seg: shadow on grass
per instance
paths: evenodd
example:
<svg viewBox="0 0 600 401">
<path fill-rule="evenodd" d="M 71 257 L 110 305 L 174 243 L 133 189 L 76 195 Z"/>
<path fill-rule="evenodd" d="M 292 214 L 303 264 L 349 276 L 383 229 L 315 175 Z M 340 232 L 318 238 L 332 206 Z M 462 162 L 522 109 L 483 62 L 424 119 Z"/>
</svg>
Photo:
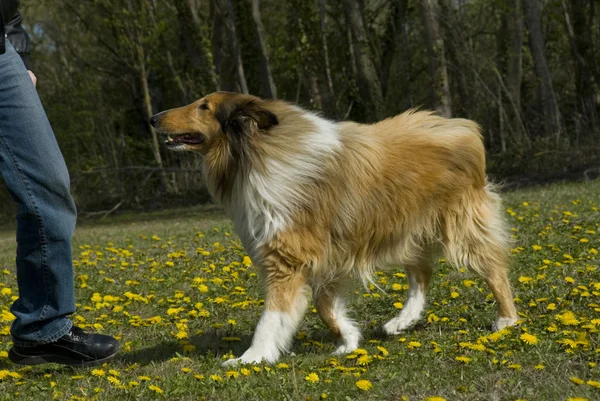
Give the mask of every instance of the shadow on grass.
<svg viewBox="0 0 600 401">
<path fill-rule="evenodd" d="M 223 341 L 224 335 L 217 333 L 208 333 L 198 336 L 192 336 L 188 342 L 196 348 L 189 352 L 184 352 L 184 345 L 175 340 L 163 342 L 153 346 L 129 352 L 120 351 L 114 360 L 129 365 L 134 364 L 145 365 L 162 362 L 178 356 L 207 356 L 220 360 L 223 355 L 230 352 L 236 357 L 241 356 L 251 345 L 253 334 L 242 335 L 229 334 L 230 337 L 239 338 L 239 341 Z M 312 332 L 308 337 L 300 340 L 295 338 L 291 350 L 297 354 L 301 353 L 312 354 L 319 353 L 328 354 L 339 345 L 336 338 L 327 330 L 318 330 Z M 367 329 L 363 332 L 363 344 L 370 340 L 391 341 L 397 341 L 394 336 L 389 337 L 380 326 Z M 427 327 L 425 323 L 421 322 L 406 331 L 404 335 L 409 335 L 414 331 L 419 331 Z M 321 345 L 311 344 L 311 340 L 316 341 Z M 300 343 L 308 342 L 306 346 L 301 347 Z"/>
<path fill-rule="evenodd" d="M 180 355 L 187 356 L 209 356 L 219 358 L 224 354 L 230 352 L 237 356 L 241 355 L 250 345 L 252 340 L 252 335 L 236 336 L 240 341 L 223 341 L 223 334 L 211 333 L 190 337 L 189 344 L 195 346 L 194 350 L 186 352 L 183 345 L 177 341 L 166 341 L 151 347 L 141 349 L 130 352 L 126 352 L 120 351 L 114 360 L 129 364 L 133 364 L 146 365 L 152 363 L 161 362 Z"/>
</svg>

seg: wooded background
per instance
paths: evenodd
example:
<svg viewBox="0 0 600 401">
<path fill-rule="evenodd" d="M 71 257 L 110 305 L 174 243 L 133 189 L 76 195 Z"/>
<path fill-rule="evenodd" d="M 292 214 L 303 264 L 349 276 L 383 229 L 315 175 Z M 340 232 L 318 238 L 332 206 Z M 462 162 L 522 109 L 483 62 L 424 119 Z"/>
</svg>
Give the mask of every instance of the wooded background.
<svg viewBox="0 0 600 401">
<path fill-rule="evenodd" d="M 71 173 L 72 187 L 80 212 L 160 207 L 176 204 L 208 201 L 199 170 L 200 161 L 197 155 L 167 152 L 147 121 L 153 113 L 186 104 L 215 90 L 237 91 L 296 102 L 335 120 L 349 119 L 370 123 L 415 107 L 437 109 L 442 115 L 471 118 L 483 126 L 490 174 L 497 179 L 549 179 L 573 175 L 600 165 L 599 82 L 600 4 L 593 0 L 123 0 L 21 0 L 23 17 L 33 43 L 32 64 L 38 79 L 38 88 Z"/>
</svg>

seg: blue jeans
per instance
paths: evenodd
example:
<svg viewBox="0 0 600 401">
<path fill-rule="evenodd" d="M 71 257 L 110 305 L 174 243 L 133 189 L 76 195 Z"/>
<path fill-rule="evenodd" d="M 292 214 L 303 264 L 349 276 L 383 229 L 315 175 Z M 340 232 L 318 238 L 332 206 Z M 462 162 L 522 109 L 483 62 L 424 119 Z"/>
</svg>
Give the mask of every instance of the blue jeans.
<svg viewBox="0 0 600 401">
<path fill-rule="evenodd" d="M 0 54 L 0 171 L 11 197 L 18 204 L 16 237 L 17 243 L 16 267 L 19 297 L 12 305 L 11 312 L 17 317 L 11 327 L 12 342 L 19 346 L 30 346 L 56 340 L 68 332 L 73 322 L 66 316 L 75 312 L 74 279 L 71 248 L 71 241 L 76 221 L 76 208 L 70 193 L 70 179 L 66 165 L 43 107 L 24 64 L 12 45 L 6 40 L 6 54 Z"/>
</svg>

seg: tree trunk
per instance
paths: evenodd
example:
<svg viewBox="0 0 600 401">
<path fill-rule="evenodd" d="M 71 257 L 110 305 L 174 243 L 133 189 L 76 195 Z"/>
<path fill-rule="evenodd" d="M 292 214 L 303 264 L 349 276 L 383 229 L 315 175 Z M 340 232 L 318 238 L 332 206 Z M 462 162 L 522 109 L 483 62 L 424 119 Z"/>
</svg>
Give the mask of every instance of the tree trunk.
<svg viewBox="0 0 600 401">
<path fill-rule="evenodd" d="M 523 34 L 524 27 L 521 12 L 521 7 L 520 0 L 508 0 L 509 6 L 509 14 L 506 15 L 507 19 L 507 31 L 509 42 L 507 64 L 506 85 L 511 97 L 511 100 L 517 110 L 521 111 L 521 85 L 523 72 L 522 69 L 522 56 Z"/>
<path fill-rule="evenodd" d="M 402 39 L 402 35 L 404 28 L 406 17 L 406 13 L 408 0 L 399 0 L 397 1 L 393 1 L 390 6 L 390 13 L 385 35 L 382 46 L 383 50 L 382 52 L 381 71 L 380 75 L 381 81 L 382 94 L 384 98 L 387 92 L 390 73 L 392 65 L 398 51 L 404 47 L 401 45 Z"/>
<path fill-rule="evenodd" d="M 163 163 L 160 151 L 160 146 L 157 133 L 149 122 L 150 118 L 153 114 L 152 105 L 146 67 L 144 57 L 144 51 L 139 43 L 135 46 L 137 59 L 137 65 L 142 94 L 142 109 L 146 126 L 151 135 L 152 143 L 152 151 L 157 167 L 163 168 Z M 168 190 L 169 188 L 167 177 L 162 170 L 159 174 L 160 179 L 163 190 Z"/>
<path fill-rule="evenodd" d="M 421 10 L 423 19 L 425 39 L 427 47 L 429 60 L 429 68 L 432 84 L 430 95 L 432 103 L 441 115 L 448 117 L 452 117 L 452 109 L 450 88 L 445 53 L 444 41 L 440 33 L 439 16 L 439 7 L 438 0 L 421 0 Z"/>
<path fill-rule="evenodd" d="M 232 0 L 226 0 L 226 14 L 224 21 L 230 33 L 230 43 L 232 51 L 233 63 L 234 63 L 240 92 L 248 95 L 249 92 L 245 75 L 241 53 L 238 40 L 234 10 Z"/>
<path fill-rule="evenodd" d="M 346 19 L 350 30 L 357 72 L 357 82 L 360 95 L 368 114 L 367 120 L 375 121 L 384 117 L 384 105 L 382 92 L 377 70 L 370 49 L 370 45 L 367 38 L 367 31 L 361 11 L 358 0 L 344 0 Z"/>
<path fill-rule="evenodd" d="M 464 27 L 467 23 L 463 16 L 459 3 L 453 0 L 440 0 L 440 9 L 438 19 L 441 23 L 440 30 L 444 31 L 444 46 L 447 57 L 446 61 L 448 74 L 452 74 L 453 80 L 449 84 L 451 106 L 451 111 L 453 115 L 459 115 L 471 118 L 473 111 L 472 102 L 474 98 L 473 86 L 470 81 L 470 74 L 472 70 L 472 66 L 474 58 L 472 50 L 468 45 L 468 34 L 466 36 Z"/>
<path fill-rule="evenodd" d="M 327 85 L 332 99 L 334 95 L 333 86 L 333 82 L 331 76 L 331 72 L 329 58 L 327 40 L 326 32 L 325 15 L 325 7 L 324 0 L 319 0 L 319 15 L 321 31 L 321 41 L 322 49 L 325 65 L 325 70 L 327 81 Z"/>
<path fill-rule="evenodd" d="M 508 117 L 509 129 L 513 134 L 515 146 L 521 147 L 526 145 L 523 140 L 526 134 L 523 129 L 521 114 L 521 86 L 523 73 L 522 66 L 522 56 L 523 36 L 524 26 L 522 14 L 521 0 L 506 0 L 501 17 L 501 28 L 497 36 L 498 46 L 498 61 L 500 74 L 499 78 L 504 84 L 507 101 L 503 109 L 506 113 Z"/>
<path fill-rule="evenodd" d="M 570 0 L 570 13 L 564 0 L 561 0 L 566 28 L 574 59 L 577 96 L 579 104 L 579 110 L 589 125 L 593 126 L 596 119 L 596 113 L 594 101 L 594 95 L 595 91 L 593 79 L 595 75 L 593 65 L 594 60 L 592 51 L 593 47 L 592 34 L 591 28 L 593 24 L 591 17 L 591 10 L 588 10 L 587 0 Z"/>
<path fill-rule="evenodd" d="M 256 29 L 258 45 L 260 49 L 261 71 L 263 91 L 265 97 L 276 99 L 277 97 L 277 93 L 269 62 L 267 47 L 265 39 L 264 29 L 261 18 L 260 9 L 260 0 L 251 0 L 252 8 L 252 15 Z"/>
<path fill-rule="evenodd" d="M 297 61 L 303 76 L 303 81 L 310 93 L 313 104 L 322 111 L 325 117 L 332 118 L 338 118 L 336 105 L 332 90 L 334 85 L 329 83 L 326 52 L 323 47 L 325 33 L 323 28 L 323 24 L 320 20 L 319 12 L 316 8 L 317 3 L 312 3 L 305 0 L 290 0 L 291 9 L 290 18 L 290 30 L 295 33 L 295 44 L 297 51 Z"/>
<path fill-rule="evenodd" d="M 540 9 L 539 11 L 537 0 L 523 0 L 526 22 L 529 33 L 529 46 L 533 57 L 536 77 L 539 81 L 539 87 L 542 106 L 544 117 L 544 124 L 546 136 L 555 138 L 557 145 L 560 137 L 561 127 L 559 110 L 552 84 L 550 72 L 546 60 L 545 43 L 541 26 Z"/>
<path fill-rule="evenodd" d="M 176 8 L 181 32 L 181 36 L 191 67 L 195 70 L 201 72 L 199 78 L 201 82 L 199 93 L 202 94 L 218 89 L 218 82 L 214 65 L 212 61 L 212 55 L 210 51 L 207 47 L 208 44 L 202 33 L 202 22 L 198 16 L 196 0 L 174 0 L 173 3 Z"/>
</svg>

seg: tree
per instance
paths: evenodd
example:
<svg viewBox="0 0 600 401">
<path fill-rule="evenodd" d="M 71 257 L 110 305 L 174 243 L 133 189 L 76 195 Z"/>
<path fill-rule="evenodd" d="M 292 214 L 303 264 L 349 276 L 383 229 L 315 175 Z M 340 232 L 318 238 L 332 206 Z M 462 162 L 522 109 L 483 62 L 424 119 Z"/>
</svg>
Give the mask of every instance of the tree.
<svg viewBox="0 0 600 401">
<path fill-rule="evenodd" d="M 241 52 L 237 35 L 236 22 L 232 0 L 211 0 L 210 7 L 210 13 L 212 24 L 212 48 L 214 57 L 215 67 L 220 80 L 220 90 L 235 91 L 249 94 Z"/>
<path fill-rule="evenodd" d="M 346 20 L 351 36 L 351 45 L 353 50 L 357 76 L 356 77 L 359 92 L 363 103 L 368 112 L 366 117 L 367 121 L 374 121 L 383 118 L 384 112 L 384 107 L 383 96 L 377 70 L 371 52 L 367 29 L 364 23 L 364 17 L 358 0 L 344 0 Z"/>
<path fill-rule="evenodd" d="M 586 0 L 571 0 L 568 7 L 564 0 L 561 0 L 566 30 L 569 40 L 575 66 L 575 82 L 578 100 L 579 116 L 584 116 L 588 118 L 587 125 L 595 125 L 597 116 L 594 97 L 596 92 L 594 81 L 598 82 L 600 77 L 594 67 L 592 30 L 593 24 L 593 3 Z"/>
<path fill-rule="evenodd" d="M 187 56 L 185 59 L 191 66 L 194 72 L 199 74 L 194 74 L 195 79 L 188 79 L 189 84 L 188 87 L 195 89 L 193 93 L 189 95 L 188 100 L 192 100 L 200 95 L 215 91 L 218 87 L 218 81 L 208 40 L 203 32 L 203 22 L 198 14 L 198 10 L 199 6 L 197 0 L 174 0 L 173 3 L 176 9 L 179 23 L 181 40 Z"/>
<path fill-rule="evenodd" d="M 260 49 L 261 71 L 264 96 L 268 98 L 277 98 L 277 94 L 276 87 L 270 67 L 264 30 L 261 17 L 260 8 L 260 0 L 251 0 L 252 10 L 252 16 L 255 24 L 257 41 Z"/>
<path fill-rule="evenodd" d="M 544 118 L 545 133 L 547 137 L 554 137 L 557 145 L 559 140 L 561 132 L 561 127 L 560 114 L 553 87 L 550 72 L 547 63 L 544 37 L 541 26 L 541 18 L 537 0 L 523 0 L 526 22 L 529 34 L 529 46 L 533 57 L 536 76 L 539 82 L 539 90 Z"/>
<path fill-rule="evenodd" d="M 444 40 L 440 32 L 439 15 L 439 5 L 438 0 L 420 0 L 424 29 L 425 40 L 427 47 L 429 62 L 429 71 L 432 83 L 430 92 L 431 100 L 441 115 L 448 117 L 452 117 L 452 106 L 447 66 L 446 61 Z"/>
</svg>

